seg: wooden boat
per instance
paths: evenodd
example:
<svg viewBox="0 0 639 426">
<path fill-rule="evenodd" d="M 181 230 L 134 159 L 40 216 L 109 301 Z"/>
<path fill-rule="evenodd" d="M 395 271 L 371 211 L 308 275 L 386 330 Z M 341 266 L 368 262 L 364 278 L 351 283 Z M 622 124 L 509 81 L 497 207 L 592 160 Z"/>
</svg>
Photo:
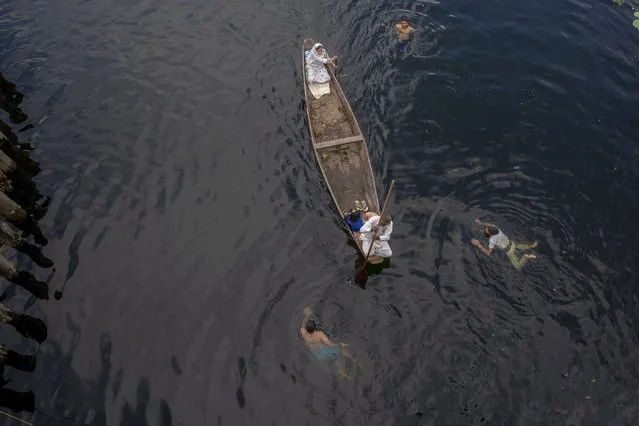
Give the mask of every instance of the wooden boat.
<svg viewBox="0 0 639 426">
<path fill-rule="evenodd" d="M 335 71 L 332 66 L 327 66 L 330 77 L 330 92 L 317 99 L 312 94 L 306 79 L 306 62 L 304 52 L 311 49 L 315 43 L 312 39 L 308 38 L 303 41 L 302 52 L 302 74 L 304 78 L 304 91 L 308 122 L 312 145 L 321 172 L 337 209 L 343 217 L 352 209 L 356 209 L 356 202 L 365 201 L 370 211 L 379 213 L 380 207 L 373 173 L 366 142 L 356 119 L 335 75 Z M 359 252 L 363 256 L 361 241 L 347 228 L 350 236 L 355 242 Z M 385 259 L 378 256 L 371 256 L 368 263 L 381 263 Z"/>
</svg>

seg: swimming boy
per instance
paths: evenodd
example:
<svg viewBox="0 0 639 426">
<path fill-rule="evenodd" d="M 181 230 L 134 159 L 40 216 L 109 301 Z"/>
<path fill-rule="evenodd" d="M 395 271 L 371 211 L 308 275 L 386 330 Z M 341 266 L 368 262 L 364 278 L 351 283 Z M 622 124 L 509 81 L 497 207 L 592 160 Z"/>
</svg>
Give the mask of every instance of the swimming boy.
<svg viewBox="0 0 639 426">
<path fill-rule="evenodd" d="M 310 307 L 304 309 L 305 317 L 300 328 L 300 333 L 306 344 L 315 354 L 319 359 L 335 359 L 340 353 L 340 348 L 345 344 L 337 344 L 330 340 L 326 334 L 318 327 L 314 320 L 310 318 L 312 311 Z"/>
<path fill-rule="evenodd" d="M 485 255 L 490 256 L 495 248 L 505 251 L 508 258 L 511 263 L 516 270 L 520 271 L 525 264 L 530 259 L 535 259 L 536 255 L 529 253 L 525 253 L 520 257 L 517 256 L 516 251 L 521 251 L 537 247 L 537 241 L 531 244 L 523 243 L 517 243 L 510 241 L 506 235 L 496 226 L 488 223 L 482 222 L 478 217 L 475 222 L 485 227 L 483 232 L 488 239 L 488 250 L 476 239 L 471 239 L 471 244 L 481 250 Z"/>
<path fill-rule="evenodd" d="M 357 368 L 362 367 L 348 351 L 342 348 L 349 346 L 343 343 L 336 343 L 330 340 L 326 334 L 320 329 L 313 319 L 310 318 L 312 311 L 310 307 L 306 307 L 304 311 L 305 316 L 300 328 L 300 333 L 306 344 L 319 359 L 324 360 L 337 360 L 339 373 L 343 378 L 350 379 L 354 377 Z"/>
<path fill-rule="evenodd" d="M 394 26 L 398 34 L 399 38 L 398 46 L 399 50 L 406 54 L 410 46 L 411 41 L 416 38 L 416 30 L 409 24 L 407 20 L 402 20 Z"/>
</svg>

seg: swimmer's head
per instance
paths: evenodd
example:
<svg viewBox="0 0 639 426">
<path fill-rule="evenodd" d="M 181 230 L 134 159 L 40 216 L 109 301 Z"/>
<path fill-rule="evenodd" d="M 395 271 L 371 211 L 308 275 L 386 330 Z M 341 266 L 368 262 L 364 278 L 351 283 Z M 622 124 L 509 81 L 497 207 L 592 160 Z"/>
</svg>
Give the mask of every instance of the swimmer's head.
<svg viewBox="0 0 639 426">
<path fill-rule="evenodd" d="M 496 235 L 500 232 L 499 231 L 496 227 L 492 226 L 487 226 L 484 230 L 484 234 L 488 237 L 495 235 Z"/>
<path fill-rule="evenodd" d="M 309 319 L 306 324 L 306 331 L 309 333 L 313 333 L 316 329 L 316 325 L 314 321 L 315 320 Z"/>
<path fill-rule="evenodd" d="M 402 27 L 403 28 L 407 28 L 409 25 L 408 21 L 404 19 L 402 19 L 399 23 Z"/>
</svg>

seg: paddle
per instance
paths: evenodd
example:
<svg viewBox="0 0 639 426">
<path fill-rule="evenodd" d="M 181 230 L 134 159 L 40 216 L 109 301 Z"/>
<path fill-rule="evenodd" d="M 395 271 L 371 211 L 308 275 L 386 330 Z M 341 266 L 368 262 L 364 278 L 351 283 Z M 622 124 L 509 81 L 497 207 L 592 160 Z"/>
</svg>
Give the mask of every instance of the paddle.
<svg viewBox="0 0 639 426">
<path fill-rule="evenodd" d="M 365 269 L 367 263 L 374 244 L 377 237 L 377 233 L 379 229 L 379 221 L 378 226 L 374 228 L 373 234 L 373 238 L 370 245 L 363 264 L 355 276 L 355 281 L 358 285 L 363 286 L 367 283 L 368 275 Z M 388 202 L 390 198 L 391 193 L 395 183 L 395 180 L 392 180 L 387 193 L 380 216 L 380 221 L 384 217 Z"/>
<path fill-rule="evenodd" d="M 330 61 L 326 64 L 330 67 L 331 71 L 336 78 L 339 76 L 337 76 L 338 68 L 337 59 L 334 60 L 336 61 Z"/>
</svg>

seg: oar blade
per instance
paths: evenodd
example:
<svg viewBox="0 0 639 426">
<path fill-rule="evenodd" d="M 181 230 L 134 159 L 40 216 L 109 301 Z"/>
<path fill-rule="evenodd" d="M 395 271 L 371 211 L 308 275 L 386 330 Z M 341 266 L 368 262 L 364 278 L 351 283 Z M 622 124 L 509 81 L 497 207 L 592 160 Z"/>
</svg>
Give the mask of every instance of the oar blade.
<svg viewBox="0 0 639 426">
<path fill-rule="evenodd" d="M 359 286 L 364 287 L 366 284 L 368 279 L 368 275 L 365 269 L 366 268 L 360 268 L 356 274 L 355 277 L 355 281 Z"/>
</svg>

